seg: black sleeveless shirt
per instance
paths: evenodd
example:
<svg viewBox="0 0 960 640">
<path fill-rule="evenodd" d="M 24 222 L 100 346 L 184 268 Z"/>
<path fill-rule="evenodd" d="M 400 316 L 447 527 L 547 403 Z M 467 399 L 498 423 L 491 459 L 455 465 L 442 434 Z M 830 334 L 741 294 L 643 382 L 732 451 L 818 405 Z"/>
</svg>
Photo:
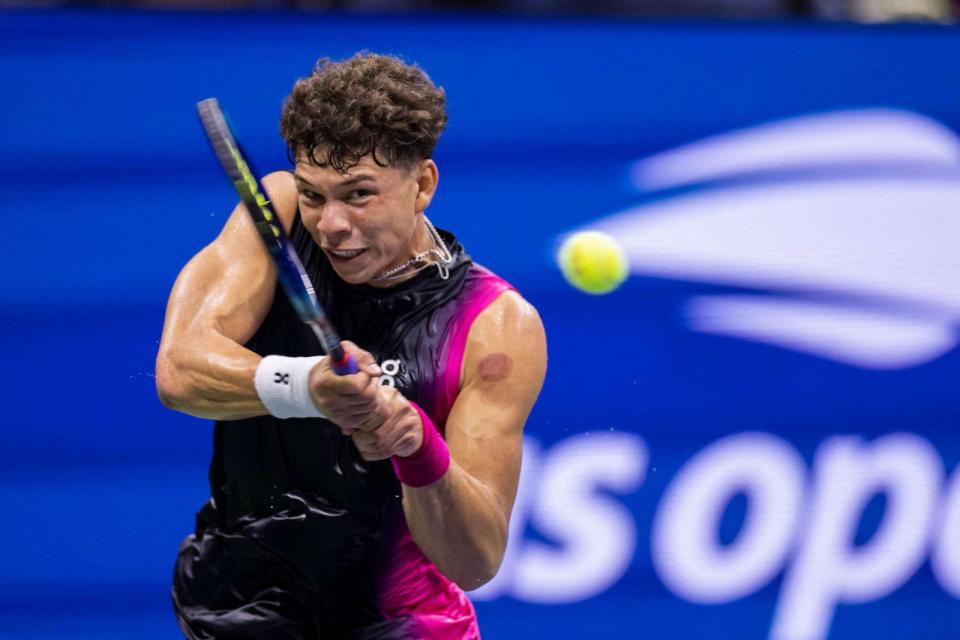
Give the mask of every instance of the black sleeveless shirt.
<svg viewBox="0 0 960 640">
<path fill-rule="evenodd" d="M 363 461 L 351 439 L 324 419 L 285 419 L 265 416 L 215 423 L 214 451 L 209 473 L 211 500 L 198 514 L 196 534 L 183 541 L 175 570 L 173 594 L 181 628 L 190 637 L 350 637 L 360 629 L 376 629 L 383 617 L 376 605 L 377 568 L 383 563 L 385 525 L 400 509 L 401 489 L 389 461 Z M 441 428 L 455 390 L 444 376 L 451 334 L 473 291 L 502 280 L 472 262 L 452 234 L 440 232 L 455 259 L 445 279 L 432 265 L 410 279 L 388 288 L 346 284 L 334 271 L 327 258 L 304 227 L 298 211 L 289 234 L 328 315 L 341 336 L 373 354 L 388 375 L 382 378 L 426 410 Z M 321 346 L 279 288 L 266 318 L 246 346 L 260 355 L 312 356 L 322 354 Z M 399 637 L 403 634 L 392 627 L 384 636 L 368 633 L 362 637 Z M 294 628 L 288 635 L 277 635 L 278 628 Z"/>
<path fill-rule="evenodd" d="M 211 492 L 217 506 L 221 527 L 248 516 L 265 517 L 278 510 L 277 495 L 292 491 L 314 492 L 331 506 L 374 518 L 400 493 L 389 461 L 368 463 L 360 457 L 350 438 L 343 436 L 337 427 L 322 419 L 280 419 L 266 416 L 215 424 L 214 455 L 210 470 Z M 372 354 L 378 362 L 399 361 L 399 370 L 391 379 L 404 396 L 423 405 L 429 404 L 429 392 L 434 388 L 438 353 L 445 318 L 441 309 L 461 292 L 471 267 L 470 259 L 450 233 L 443 237 L 455 259 L 445 280 L 434 267 L 428 267 L 410 279 L 388 288 L 346 284 L 336 273 L 297 215 L 289 235 L 307 270 L 322 305 L 343 339 L 351 340 Z M 310 356 L 324 353 L 311 329 L 303 323 L 279 287 L 270 311 L 247 347 L 261 355 Z"/>
</svg>

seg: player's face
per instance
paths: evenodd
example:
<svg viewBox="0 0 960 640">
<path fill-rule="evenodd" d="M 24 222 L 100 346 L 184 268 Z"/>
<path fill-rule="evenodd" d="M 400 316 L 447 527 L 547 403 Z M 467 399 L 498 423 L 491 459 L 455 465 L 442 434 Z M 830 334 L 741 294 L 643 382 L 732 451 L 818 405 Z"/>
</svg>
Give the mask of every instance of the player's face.
<svg viewBox="0 0 960 640">
<path fill-rule="evenodd" d="M 300 156 L 294 174 L 299 194 L 299 205 L 304 225 L 327 256 L 337 273 L 347 282 L 353 284 L 381 284 L 371 279 L 404 263 L 416 254 L 433 246 L 421 215 L 429 201 L 436 183 L 436 166 L 428 159 L 408 170 L 380 166 L 368 155 L 344 174 L 330 167 L 319 167 Z"/>
</svg>

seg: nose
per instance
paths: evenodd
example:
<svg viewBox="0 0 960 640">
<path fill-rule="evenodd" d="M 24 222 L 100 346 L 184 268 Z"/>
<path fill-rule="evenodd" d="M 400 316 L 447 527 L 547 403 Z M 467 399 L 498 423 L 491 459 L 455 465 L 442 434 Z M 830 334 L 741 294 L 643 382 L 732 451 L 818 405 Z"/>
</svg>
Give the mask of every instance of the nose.
<svg viewBox="0 0 960 640">
<path fill-rule="evenodd" d="M 352 228 L 347 214 L 339 205 L 339 203 L 329 202 L 324 207 L 317 223 L 317 230 L 326 243 L 334 247 L 340 244 L 349 238 Z"/>
</svg>

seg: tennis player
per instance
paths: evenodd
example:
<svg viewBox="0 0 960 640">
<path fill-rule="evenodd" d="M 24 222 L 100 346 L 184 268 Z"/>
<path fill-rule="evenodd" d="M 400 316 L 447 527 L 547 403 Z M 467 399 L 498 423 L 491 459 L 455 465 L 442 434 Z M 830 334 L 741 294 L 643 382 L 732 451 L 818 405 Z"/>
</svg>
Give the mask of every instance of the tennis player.
<svg viewBox="0 0 960 640">
<path fill-rule="evenodd" d="M 277 285 L 275 270 L 244 209 L 236 208 L 219 236 L 184 267 L 171 292 L 156 369 L 159 396 L 167 407 L 216 421 L 210 479 L 211 500 L 197 513 L 195 532 L 182 542 L 175 567 L 172 594 L 179 625 L 187 638 L 479 638 L 475 612 L 464 593 L 492 579 L 502 560 L 520 470 L 522 428 L 542 385 L 546 363 L 545 334 L 536 310 L 503 280 L 471 260 L 453 234 L 435 228 L 425 215 L 438 186 L 438 168 L 431 155 L 446 122 L 444 93 L 419 69 L 390 56 L 359 54 L 343 62 L 320 61 L 310 77 L 298 81 L 285 103 L 280 124 L 295 170 L 270 174 L 262 181 L 317 290 L 321 302 L 360 367 L 355 375 L 335 376 L 311 330 L 302 323 Z"/>
</svg>

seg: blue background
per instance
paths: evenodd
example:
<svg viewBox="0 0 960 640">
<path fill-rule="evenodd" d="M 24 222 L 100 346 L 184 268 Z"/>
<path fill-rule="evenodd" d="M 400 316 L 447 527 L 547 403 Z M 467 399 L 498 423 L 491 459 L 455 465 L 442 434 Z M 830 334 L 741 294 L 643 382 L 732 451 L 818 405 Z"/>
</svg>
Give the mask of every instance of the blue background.
<svg viewBox="0 0 960 640">
<path fill-rule="evenodd" d="M 575 433 L 612 428 L 642 435 L 653 456 L 643 490 L 621 497 L 637 523 L 636 554 L 624 576 L 600 597 L 561 606 L 536 605 L 505 597 L 477 604 L 485 636 L 497 637 L 763 637 L 769 629 L 779 583 L 725 606 L 687 604 L 663 587 L 650 564 L 649 533 L 656 503 L 678 468 L 697 451 L 727 433 L 756 430 L 784 436 L 809 461 L 818 443 L 835 432 L 875 436 L 909 429 L 933 443 L 949 471 L 960 461 L 957 386 L 960 358 L 955 350 L 925 365 L 901 371 L 865 371 L 804 355 L 688 331 L 678 319 L 685 298 L 710 286 L 635 276 L 612 296 L 591 298 L 569 289 L 552 263 L 557 235 L 639 200 L 627 176 L 630 161 L 718 132 L 794 115 L 833 109 L 884 106 L 914 110 L 960 131 L 960 31 L 933 27 L 860 27 L 812 24 L 525 20 L 504 18 L 263 14 L 0 13 L 0 131 L 0 184 L 5 210 L 0 245 L 0 382 L 6 406 L 0 438 L 0 550 L 0 637 L 177 637 L 167 594 L 173 556 L 207 494 L 205 475 L 211 440 L 209 423 L 166 411 L 154 396 L 153 366 L 167 293 L 181 266 L 217 233 L 234 201 L 201 135 L 192 105 L 217 95 L 262 171 L 288 166 L 276 122 L 287 90 L 322 55 L 339 58 L 361 49 L 394 53 L 419 63 L 448 92 L 450 123 L 437 152 L 442 188 L 429 213 L 437 225 L 455 230 L 475 258 L 513 282 L 541 311 L 550 341 L 550 374 L 527 431 L 547 447 Z M 948 637 L 958 631 L 959 603 L 937 586 L 926 565 L 903 588 L 878 602 L 839 608 L 830 637 Z"/>
</svg>

